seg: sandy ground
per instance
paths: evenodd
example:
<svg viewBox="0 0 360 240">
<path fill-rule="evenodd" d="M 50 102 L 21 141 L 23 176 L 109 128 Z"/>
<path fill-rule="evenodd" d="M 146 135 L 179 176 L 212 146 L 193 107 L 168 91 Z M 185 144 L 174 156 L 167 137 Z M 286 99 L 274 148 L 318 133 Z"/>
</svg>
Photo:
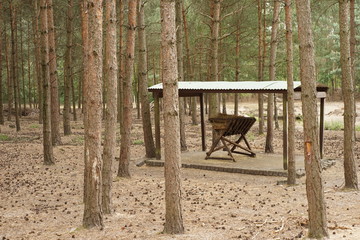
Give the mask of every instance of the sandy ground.
<svg viewBox="0 0 360 240">
<path fill-rule="evenodd" d="M 103 230 L 95 229 L 87 230 L 82 228 L 83 202 L 83 125 L 81 121 L 72 122 L 73 135 L 61 138 L 64 144 L 53 149 L 57 163 L 53 166 L 43 166 L 42 161 L 42 152 L 41 125 L 36 122 L 36 112 L 21 119 L 22 131 L 17 134 L 10 121 L 1 127 L 0 154 L 0 239 L 32 239 L 36 240 L 63 239 L 218 239 L 303 239 L 307 233 L 307 204 L 305 188 L 305 177 L 298 179 L 298 185 L 289 187 L 280 183 L 286 178 L 245 175 L 187 169 L 182 169 L 183 187 L 183 216 L 186 234 L 174 236 L 162 234 L 164 219 L 164 180 L 162 168 L 142 166 L 138 168 L 134 165 L 144 157 L 144 147 L 141 143 L 141 121 L 136 119 L 132 131 L 133 144 L 131 150 L 132 157 L 131 166 L 132 179 L 116 179 L 117 162 L 114 162 L 113 201 L 113 214 L 105 216 L 105 226 Z M 325 131 L 325 157 L 337 160 L 336 165 L 323 172 L 324 187 L 327 210 L 329 233 L 331 239 L 360 239 L 360 199 L 359 192 L 350 192 L 341 190 L 344 183 L 342 153 L 343 133 L 339 131 Z M 186 129 L 189 152 L 200 149 L 200 135 L 199 126 L 193 126 L 188 118 Z M 264 145 L 264 136 L 259 136 L 255 126 L 249 136 L 255 149 L 262 150 Z M 327 104 L 327 120 L 332 116 L 341 117 L 341 103 Z M 281 152 L 282 143 L 281 131 L 275 131 L 274 150 Z M 296 133 L 298 152 L 301 152 L 301 126 Z M 360 142 L 356 141 L 356 161 L 360 159 Z M 243 111 L 248 112 L 252 104 L 247 104 Z"/>
</svg>

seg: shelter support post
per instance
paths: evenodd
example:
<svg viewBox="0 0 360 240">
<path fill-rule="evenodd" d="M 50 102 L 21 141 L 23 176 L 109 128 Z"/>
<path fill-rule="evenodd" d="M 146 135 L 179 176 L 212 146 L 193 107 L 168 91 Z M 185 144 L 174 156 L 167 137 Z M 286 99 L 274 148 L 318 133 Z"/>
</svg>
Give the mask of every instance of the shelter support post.
<svg viewBox="0 0 360 240">
<path fill-rule="evenodd" d="M 325 98 L 320 98 L 320 130 L 319 134 L 320 140 L 320 157 L 322 160 L 323 156 L 323 152 L 324 138 L 324 112 Z"/>
<path fill-rule="evenodd" d="M 205 136 L 205 125 L 204 108 L 204 101 L 203 94 L 200 94 L 200 109 L 201 125 L 201 130 L 202 146 L 202 151 L 206 151 Z"/>
<path fill-rule="evenodd" d="M 156 149 L 155 151 L 156 159 L 161 159 L 161 154 L 160 135 L 160 108 L 159 99 L 159 95 L 158 93 L 154 93 L 154 109 L 155 115 L 154 113 L 155 123 L 155 141 Z"/>
<path fill-rule="evenodd" d="M 283 169 L 286 170 L 287 170 L 288 166 L 288 120 L 287 101 L 287 93 L 283 93 Z M 290 136 L 293 137 L 295 136 Z"/>
</svg>

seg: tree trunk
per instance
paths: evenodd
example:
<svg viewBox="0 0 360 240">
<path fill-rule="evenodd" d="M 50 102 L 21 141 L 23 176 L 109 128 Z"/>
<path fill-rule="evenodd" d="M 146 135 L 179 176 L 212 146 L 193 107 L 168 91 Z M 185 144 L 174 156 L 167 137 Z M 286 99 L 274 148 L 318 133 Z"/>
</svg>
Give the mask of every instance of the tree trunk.
<svg viewBox="0 0 360 240">
<path fill-rule="evenodd" d="M 70 70 L 70 77 L 71 75 L 70 80 L 71 89 L 72 101 L 73 117 L 74 122 L 75 121 L 77 121 L 76 103 L 75 86 L 74 81 L 73 72 L 72 68 L 70 68 L 71 72 Z"/>
<path fill-rule="evenodd" d="M 306 188 L 308 203 L 309 227 L 308 237 L 320 239 L 328 236 L 327 225 L 326 208 L 324 198 L 324 192 L 321 174 L 319 143 L 317 120 L 316 86 L 315 58 L 312 31 L 310 1 L 308 0 L 296 0 L 296 9 L 298 26 L 300 63 L 300 75 L 302 90 L 301 96 L 302 98 L 302 105 L 304 132 L 304 160 L 306 175 Z"/>
<path fill-rule="evenodd" d="M 124 50 L 123 43 L 123 33 L 124 11 L 124 0 L 119 0 L 118 5 L 118 21 L 119 25 L 118 29 L 118 52 L 119 50 L 118 57 L 118 94 L 117 115 L 117 120 L 120 124 L 120 131 L 123 131 L 122 123 L 123 109 L 123 83 L 125 68 L 124 63 L 123 48 Z"/>
<path fill-rule="evenodd" d="M 30 22 L 28 22 L 27 25 L 27 34 L 28 32 L 27 41 L 27 52 L 28 56 L 27 63 L 28 73 L 27 71 L 28 77 L 28 97 L 29 107 L 32 108 L 32 83 L 31 78 L 32 80 L 31 73 L 31 60 L 30 51 L 31 39 L 30 26 Z"/>
<path fill-rule="evenodd" d="M 176 29 L 177 27 L 176 36 L 177 59 L 178 77 L 178 81 L 184 81 L 184 72 L 183 41 L 183 31 L 184 29 L 182 23 L 182 0 L 175 0 L 176 16 L 175 15 L 176 21 Z M 179 115 L 180 123 L 180 139 L 181 151 L 186 151 L 187 149 L 186 139 L 185 132 L 185 98 L 180 98 L 179 101 L 179 107 L 180 117 Z"/>
<path fill-rule="evenodd" d="M 116 0 L 108 0 L 106 3 L 106 31 L 105 54 L 105 85 L 106 91 L 105 128 L 105 134 L 103 156 L 103 169 L 102 174 L 103 178 L 102 187 L 102 209 L 105 214 L 111 214 L 111 196 L 112 174 L 112 162 L 115 158 L 116 140 L 117 107 L 117 82 L 118 78 L 117 76 L 118 68 L 116 50 Z"/>
<path fill-rule="evenodd" d="M 49 54 L 50 80 L 51 102 L 51 132 L 52 142 L 53 146 L 61 144 L 60 128 L 60 109 L 58 91 L 58 84 L 57 67 L 56 52 L 55 33 L 53 15 L 53 0 L 47 0 L 48 28 Z"/>
<path fill-rule="evenodd" d="M 16 131 L 20 131 L 19 106 L 20 103 L 19 92 L 17 65 L 16 52 L 17 48 L 16 45 L 15 36 L 17 31 L 16 14 L 16 10 L 15 6 L 11 3 L 10 4 L 10 9 L 11 31 L 11 81 L 13 85 L 14 96 L 15 114 Z M 11 113 L 11 111 L 8 112 Z"/>
<path fill-rule="evenodd" d="M 129 0 L 128 5 L 128 28 L 127 37 L 126 62 L 126 66 L 125 70 L 126 74 L 123 84 L 123 89 L 124 93 L 123 98 L 123 122 L 122 126 L 123 130 L 121 136 L 120 156 L 118 172 L 118 177 L 130 177 L 129 165 L 130 157 L 131 136 L 132 118 L 132 85 L 133 73 L 134 61 L 135 41 L 136 27 L 137 5 L 137 0 Z"/>
<path fill-rule="evenodd" d="M 186 76 L 187 81 L 193 81 L 194 75 L 194 69 L 192 63 L 191 65 L 190 53 L 189 34 L 189 30 L 187 25 L 186 14 L 184 6 L 184 1 L 181 1 L 181 11 L 183 22 L 183 27 L 185 38 L 186 59 L 187 70 L 186 72 L 187 78 Z M 196 98 L 193 97 L 191 103 L 191 110 L 192 122 L 193 126 L 198 124 L 197 115 L 197 109 Z M 178 57 L 179 59 L 179 54 Z"/>
<path fill-rule="evenodd" d="M 40 5 L 40 30 L 41 34 L 40 38 L 41 54 L 41 71 L 43 86 L 43 115 L 42 113 L 43 119 L 43 136 L 44 158 L 44 165 L 50 165 L 54 164 L 53 149 L 51 138 L 51 109 L 50 102 L 51 98 L 50 91 L 50 80 L 49 57 L 49 52 L 48 31 L 47 8 L 46 0 L 41 0 Z"/>
<path fill-rule="evenodd" d="M 73 43 L 72 30 L 73 8 L 73 0 L 68 0 L 68 4 L 66 20 L 66 47 L 64 63 L 64 100 L 63 119 L 64 135 L 70 135 L 71 133 L 70 110 L 70 93 L 71 89 L 72 67 L 72 47 Z"/>
<path fill-rule="evenodd" d="M 24 56 L 24 50 L 23 33 L 23 28 L 22 21 L 20 18 L 20 46 L 21 64 L 22 82 L 22 86 L 21 91 L 22 89 L 22 95 L 23 109 L 25 112 L 26 108 L 26 89 L 25 78 L 25 74 L 24 61 L 25 63 Z"/>
<path fill-rule="evenodd" d="M 148 83 L 147 54 L 146 41 L 145 22 L 144 3 L 140 0 L 138 0 L 139 11 L 138 16 L 138 46 L 139 50 L 138 57 L 138 72 L 139 90 L 141 105 L 141 115 L 142 119 L 145 148 L 146 157 L 151 158 L 155 157 L 155 146 L 152 131 L 151 123 L 150 106 L 148 98 L 148 90 L 147 92 Z"/>
<path fill-rule="evenodd" d="M 8 100 L 7 98 L 8 104 L 8 111 L 7 120 L 10 121 L 11 121 L 12 117 L 12 110 L 14 98 L 13 95 L 13 86 L 11 78 L 12 78 L 11 74 L 10 63 L 10 57 L 11 47 L 10 42 L 7 36 L 6 32 L 6 24 L 5 24 L 4 36 L 5 46 L 6 44 L 5 51 L 5 58 L 7 74 L 7 92 Z"/>
<path fill-rule="evenodd" d="M 87 65 L 86 69 L 87 73 L 84 82 L 85 113 L 84 117 L 85 135 L 85 150 L 84 157 L 85 161 L 84 178 L 85 178 L 84 185 L 86 185 L 84 195 L 84 205 L 83 226 L 86 228 L 99 227 L 103 227 L 103 216 L 101 203 L 102 197 L 102 168 L 101 143 L 102 98 L 102 69 L 103 65 L 102 54 L 102 26 L 103 18 L 102 1 L 85 0 L 86 5 L 84 9 L 88 15 L 88 44 L 85 48 L 87 51 L 87 57 L 85 61 Z"/>
<path fill-rule="evenodd" d="M 263 81 L 264 73 L 263 66 L 264 66 L 263 62 L 264 58 L 263 55 L 264 51 L 263 38 L 264 38 L 263 33 L 264 33 L 263 28 L 263 18 L 265 18 L 262 14 L 262 4 L 261 0 L 257 0 L 258 14 L 258 81 Z M 263 98 L 263 94 L 258 94 L 258 101 L 259 121 L 259 134 L 263 134 L 264 132 L 264 111 L 263 102 L 264 102 Z"/>
<path fill-rule="evenodd" d="M 236 42 L 236 46 L 235 69 L 235 81 L 238 82 L 239 82 L 240 69 L 239 69 L 240 51 L 240 22 L 237 23 Z M 234 115 L 238 115 L 239 111 L 239 95 L 240 94 L 236 93 L 234 95 Z"/>
<path fill-rule="evenodd" d="M 218 54 L 219 56 L 219 36 L 220 22 L 221 0 L 213 0 L 211 1 L 212 9 L 211 7 L 212 12 L 211 35 L 211 61 L 212 65 L 211 66 L 210 81 L 219 81 L 219 62 L 218 64 L 219 59 Z M 216 116 L 219 112 L 218 99 L 218 95 L 216 94 L 209 94 L 209 117 L 211 118 Z"/>
<path fill-rule="evenodd" d="M 164 114 L 164 120 L 165 166 L 165 201 L 166 207 L 164 233 L 171 234 L 179 234 L 184 232 L 182 215 L 181 194 L 181 179 L 180 168 L 181 164 L 180 151 L 180 144 L 179 140 L 180 136 L 179 129 L 178 98 L 178 88 L 177 81 L 178 75 L 176 49 L 176 45 L 175 0 L 161 0 L 160 4 L 161 12 L 161 28 L 162 55 L 163 53 L 162 61 L 164 84 L 163 95 L 164 93 Z"/>
<path fill-rule="evenodd" d="M 38 98 L 37 101 L 40 114 L 39 115 L 39 123 L 42 124 L 43 120 L 43 104 L 42 106 L 43 100 L 43 95 L 41 65 L 41 58 L 40 41 L 40 37 L 39 32 L 40 34 L 39 27 L 39 13 L 40 9 L 38 5 L 37 1 L 33 1 L 34 3 L 34 18 L 33 22 L 34 40 L 34 45 L 35 65 L 35 71 L 37 83 L 37 94 Z"/>
<path fill-rule="evenodd" d="M 0 20 L 0 60 L 0 124 L 3 125 L 4 125 L 4 120 L 3 101 L 3 80 L 2 76 L 3 70 L 3 47 L 2 49 L 3 43 L 3 37 L 4 31 L 3 26 L 4 22 L 3 17 L 3 4 L 1 0 L 0 3 L 0 13 L 1 11 Z"/>
<path fill-rule="evenodd" d="M 280 2 L 281 1 L 275 0 L 274 1 L 274 8 L 272 25 L 271 40 L 270 58 L 269 69 L 269 81 L 275 81 L 276 69 L 276 65 L 275 67 L 276 62 L 277 42 L 277 32 L 279 24 Z M 268 94 L 267 113 L 267 131 L 265 148 L 265 152 L 268 153 L 274 153 L 273 148 L 274 114 L 274 96 L 273 92 Z"/>
<path fill-rule="evenodd" d="M 339 16 L 340 38 L 340 57 L 342 77 L 342 93 L 344 101 L 344 166 L 345 184 L 345 188 L 353 189 L 358 191 L 358 184 L 357 171 L 354 153 L 355 141 L 355 127 L 354 94 L 354 88 L 352 76 L 351 65 L 350 45 L 349 26 L 349 0 L 339 0 Z"/>
<path fill-rule="evenodd" d="M 288 105 L 287 109 L 288 113 L 288 150 L 287 148 L 288 154 L 288 171 L 287 184 L 292 185 L 296 184 L 296 176 L 295 153 L 295 122 L 294 99 L 294 95 L 293 72 L 293 47 L 292 24 L 292 13 L 291 8 L 292 0 L 285 0 L 285 13 L 286 35 L 286 45 L 287 77 L 287 97 Z M 283 119 L 285 122 L 285 115 Z"/>
</svg>

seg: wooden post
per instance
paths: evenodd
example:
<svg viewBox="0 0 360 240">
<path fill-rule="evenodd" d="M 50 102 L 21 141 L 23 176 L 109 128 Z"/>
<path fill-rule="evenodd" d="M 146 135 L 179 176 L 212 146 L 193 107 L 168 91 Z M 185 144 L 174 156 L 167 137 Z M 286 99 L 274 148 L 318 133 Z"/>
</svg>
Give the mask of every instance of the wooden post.
<svg viewBox="0 0 360 240">
<path fill-rule="evenodd" d="M 155 141 L 156 148 L 155 152 L 156 156 L 156 159 L 161 159 L 161 153 L 160 134 L 160 112 L 159 99 L 159 95 L 158 93 L 154 93 L 154 107 L 155 117 L 154 115 L 155 121 Z"/>
<path fill-rule="evenodd" d="M 323 153 L 324 137 L 324 110 L 325 98 L 320 98 L 320 131 L 319 135 L 320 139 L 320 159 L 324 158 L 323 157 Z"/>
<path fill-rule="evenodd" d="M 201 124 L 201 129 L 202 145 L 202 151 L 206 151 L 205 134 L 205 126 L 204 109 L 204 102 L 203 93 L 201 93 L 200 96 L 200 108 Z"/>
<path fill-rule="evenodd" d="M 287 93 L 283 93 L 283 169 L 286 170 L 287 170 L 288 166 L 288 144 L 288 120 L 287 101 Z"/>
</svg>

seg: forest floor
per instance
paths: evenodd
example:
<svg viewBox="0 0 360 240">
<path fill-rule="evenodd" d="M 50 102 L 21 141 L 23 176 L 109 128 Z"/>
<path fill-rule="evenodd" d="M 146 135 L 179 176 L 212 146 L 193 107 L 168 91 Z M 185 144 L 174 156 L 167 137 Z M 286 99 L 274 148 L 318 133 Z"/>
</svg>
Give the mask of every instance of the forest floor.
<svg viewBox="0 0 360 240">
<path fill-rule="evenodd" d="M 162 239 L 214 239 L 304 239 L 307 234 L 307 203 L 305 187 L 305 177 L 299 178 L 295 187 L 281 184 L 286 178 L 214 172 L 192 169 L 182 169 L 183 216 L 185 229 L 185 234 L 173 236 L 162 234 L 164 219 L 164 176 L 162 167 L 135 166 L 144 156 L 141 121 L 134 116 L 132 132 L 131 162 L 130 166 L 132 176 L 129 180 L 116 178 L 116 174 L 118 162 L 114 162 L 113 172 L 114 176 L 112 195 L 113 213 L 104 217 L 104 230 L 95 229 L 87 230 L 82 228 L 83 202 L 83 142 L 84 142 L 82 121 L 72 121 L 73 134 L 62 138 L 62 145 L 53 148 L 57 164 L 45 167 L 42 162 L 42 128 L 37 119 L 37 113 L 33 111 L 30 115 L 21 118 L 21 131 L 16 133 L 13 122 L 7 122 L 0 129 L 0 239 L 64 240 L 69 239 Z M 343 131 L 327 131 L 325 133 L 325 142 L 324 157 L 336 160 L 336 164 L 323 172 L 323 178 L 330 239 L 360 239 L 360 192 L 342 190 L 344 184 L 342 155 L 343 149 Z M 186 128 L 188 151 L 198 151 L 201 147 L 199 126 L 193 126 L 188 116 Z M 342 119 L 342 103 L 326 103 L 325 121 Z M 265 135 L 258 136 L 256 125 L 251 131 L 249 138 L 256 151 L 262 151 L 265 141 Z M 297 122 L 296 139 L 297 152 L 302 153 L 302 133 L 301 122 Z M 274 151 L 281 153 L 282 145 L 281 130 L 275 130 Z M 256 104 L 246 102 L 246 107 L 241 108 L 242 113 L 253 114 L 252 109 L 257 109 Z M 356 155 L 357 165 L 360 158 L 360 142 L 356 141 Z M 297 113 L 302 112 L 297 105 Z M 210 126 L 206 128 L 210 135 Z"/>
</svg>

